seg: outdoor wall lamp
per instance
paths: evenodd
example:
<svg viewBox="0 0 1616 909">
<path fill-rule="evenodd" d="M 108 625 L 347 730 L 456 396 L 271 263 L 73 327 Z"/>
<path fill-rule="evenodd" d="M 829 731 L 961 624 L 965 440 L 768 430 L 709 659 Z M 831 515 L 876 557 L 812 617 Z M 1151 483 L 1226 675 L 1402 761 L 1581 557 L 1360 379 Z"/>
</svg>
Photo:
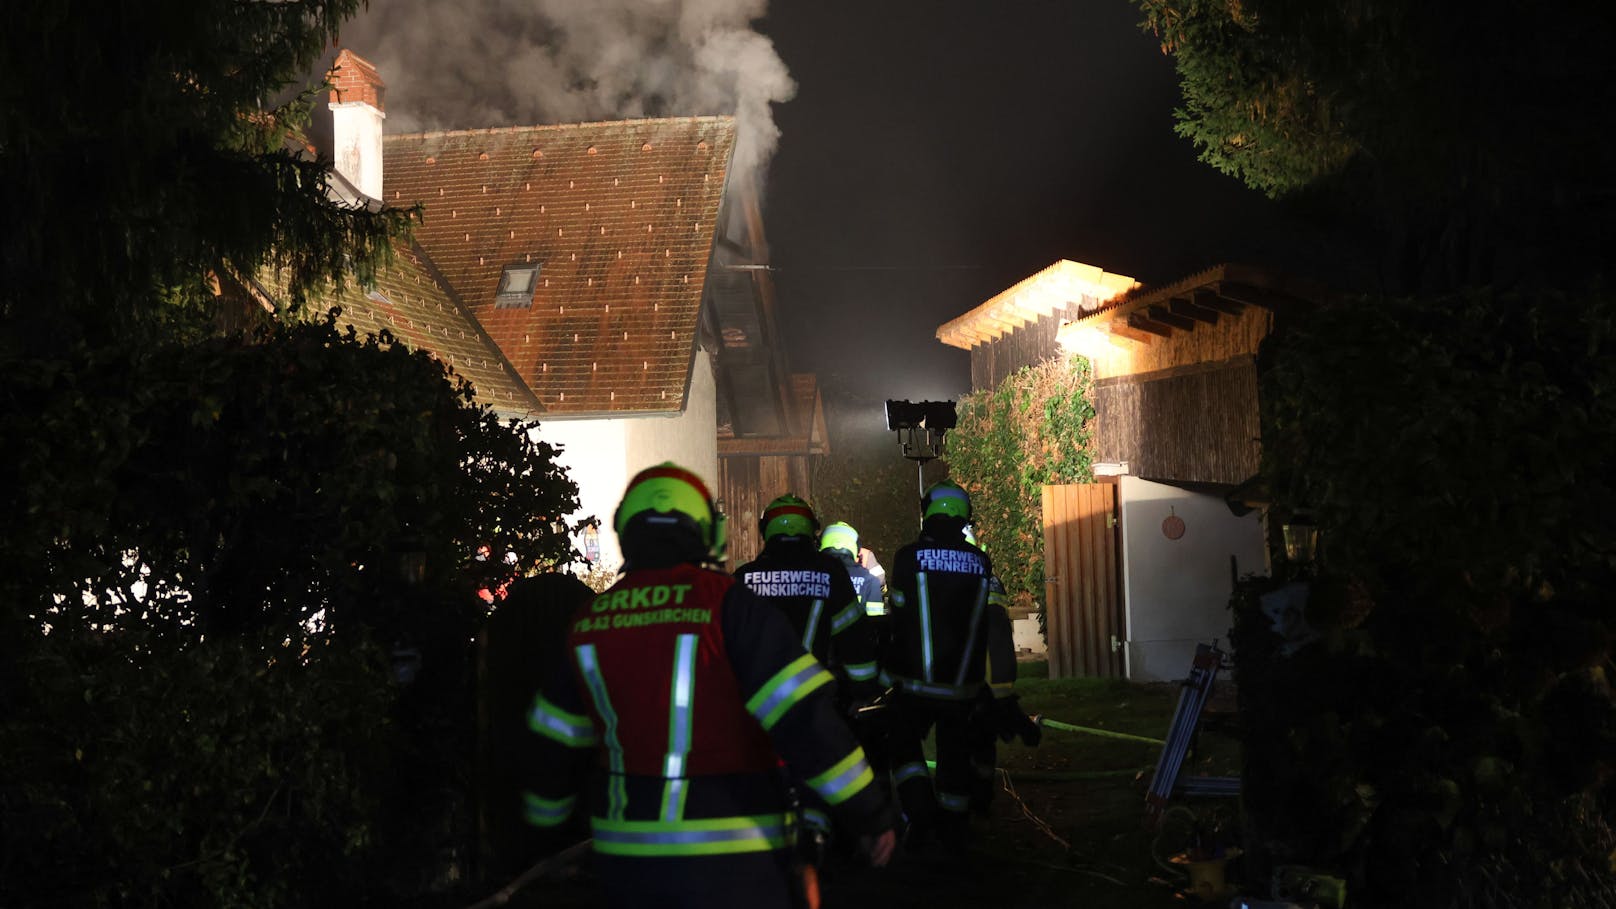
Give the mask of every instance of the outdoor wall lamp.
<svg viewBox="0 0 1616 909">
<path fill-rule="evenodd" d="M 1319 532 L 1317 527 L 1309 518 L 1297 516 L 1289 523 L 1282 524 L 1282 531 L 1286 556 L 1289 561 L 1299 566 L 1310 566 L 1316 556 Z"/>
</svg>

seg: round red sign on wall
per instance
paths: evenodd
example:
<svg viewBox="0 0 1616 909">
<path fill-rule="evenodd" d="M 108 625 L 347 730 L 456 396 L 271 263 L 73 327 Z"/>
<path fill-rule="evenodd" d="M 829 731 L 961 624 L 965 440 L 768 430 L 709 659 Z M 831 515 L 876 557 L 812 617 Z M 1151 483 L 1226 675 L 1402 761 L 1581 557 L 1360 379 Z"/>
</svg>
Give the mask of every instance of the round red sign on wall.
<svg viewBox="0 0 1616 909">
<path fill-rule="evenodd" d="M 1165 537 L 1170 540 L 1178 540 L 1183 536 L 1186 530 L 1185 522 L 1174 514 L 1170 514 L 1162 523 L 1162 531 Z"/>
</svg>

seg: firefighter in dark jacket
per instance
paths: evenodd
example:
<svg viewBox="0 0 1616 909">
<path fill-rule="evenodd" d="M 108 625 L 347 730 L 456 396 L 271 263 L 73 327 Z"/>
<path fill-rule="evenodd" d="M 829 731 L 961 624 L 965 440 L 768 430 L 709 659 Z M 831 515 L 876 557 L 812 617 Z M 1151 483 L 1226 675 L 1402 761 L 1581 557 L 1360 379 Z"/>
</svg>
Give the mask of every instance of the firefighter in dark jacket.
<svg viewBox="0 0 1616 909">
<path fill-rule="evenodd" d="M 880 654 L 886 645 L 885 635 L 886 609 L 882 581 L 859 563 L 860 545 L 857 530 L 845 522 L 835 522 L 823 528 L 819 540 L 820 550 L 842 561 L 865 612 L 864 623 L 870 627 L 878 670 L 880 661 Z M 867 711 L 857 709 L 867 705 L 868 698 L 862 698 L 854 706 L 854 728 L 880 781 L 885 783 L 888 769 L 886 740 L 885 707 L 874 707 Z M 878 682 L 874 689 L 884 689 L 885 685 Z"/>
<path fill-rule="evenodd" d="M 839 709 L 846 715 L 857 705 L 874 697 L 877 671 L 874 631 L 865 617 L 865 607 L 840 560 L 819 550 L 817 541 L 818 521 L 808 502 L 788 493 L 769 502 L 758 524 L 765 545 L 758 558 L 739 567 L 734 575 L 759 598 L 780 610 L 807 651 L 839 677 Z M 801 795 L 805 836 L 800 839 L 802 857 L 819 866 L 832 835 L 831 817 L 825 805 L 810 792 Z"/>
<path fill-rule="evenodd" d="M 855 832 L 872 864 L 884 865 L 892 851 L 890 807 L 852 736 L 832 705 L 833 680 L 781 617 L 728 575 L 702 566 L 722 558 L 722 522 L 701 479 L 673 464 L 643 470 L 631 481 L 614 519 L 627 564 L 621 580 L 577 612 L 569 632 L 568 658 L 536 697 L 529 719 L 534 745 L 525 815 L 537 827 L 555 827 L 573 813 L 591 761 L 597 765 L 587 802 L 597 866 L 610 905 L 626 907 L 789 907 L 803 899 L 791 865 L 795 821 L 780 773 L 781 761 L 798 784 L 817 793 L 845 828 Z"/>
<path fill-rule="evenodd" d="M 945 844 L 962 848 L 968 836 L 968 813 L 973 785 L 970 719 L 975 702 L 987 679 L 988 612 L 992 567 L 987 555 L 965 540 L 963 533 L 971 514 L 968 494 L 956 484 L 943 480 L 928 487 L 921 499 L 923 522 L 919 540 L 898 550 L 889 578 L 892 643 L 884 657 L 898 693 L 892 740 L 893 778 L 910 825 L 909 842 L 918 846 L 934 831 Z M 921 744 L 934 726 L 936 730 L 936 777 L 927 773 Z"/>
<path fill-rule="evenodd" d="M 1027 746 L 1036 746 L 1041 738 L 1041 728 L 1020 709 L 1014 690 L 1017 668 L 1011 621 L 1008 613 L 1009 597 L 997 574 L 989 577 L 986 623 L 987 642 L 984 674 L 986 683 L 978 692 L 970 723 L 972 784 L 969 805 L 971 810 L 984 815 L 988 814 L 995 787 L 997 740 L 1009 741 L 1019 736 Z M 986 552 L 975 536 L 972 526 L 967 525 L 962 533 L 966 542 Z"/>
<path fill-rule="evenodd" d="M 849 576 L 858 598 L 864 605 L 866 617 L 876 619 L 886 616 L 886 610 L 881 579 L 860 564 L 858 558 L 860 550 L 858 533 L 855 528 L 844 522 L 836 522 L 827 526 L 821 531 L 819 541 L 820 549 L 841 561 Z"/>
<path fill-rule="evenodd" d="M 736 569 L 735 576 L 758 596 L 779 608 L 799 635 L 805 649 L 844 678 L 847 694 L 854 698 L 872 695 L 877 671 L 873 627 L 865 621 L 866 607 L 841 560 L 818 549 L 818 520 L 807 502 L 789 493 L 769 502 L 758 524 L 765 546 L 758 557 Z"/>
</svg>

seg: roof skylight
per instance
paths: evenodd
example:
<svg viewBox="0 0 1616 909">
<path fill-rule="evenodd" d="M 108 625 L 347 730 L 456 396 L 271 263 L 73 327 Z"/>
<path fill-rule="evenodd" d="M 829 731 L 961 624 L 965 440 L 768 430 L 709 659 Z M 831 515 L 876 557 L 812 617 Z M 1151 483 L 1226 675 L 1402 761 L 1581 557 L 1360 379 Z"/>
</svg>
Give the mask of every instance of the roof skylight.
<svg viewBox="0 0 1616 909">
<path fill-rule="evenodd" d="M 531 308 L 541 266 L 536 263 L 510 265 L 504 268 L 496 294 L 495 304 L 497 308 Z"/>
</svg>

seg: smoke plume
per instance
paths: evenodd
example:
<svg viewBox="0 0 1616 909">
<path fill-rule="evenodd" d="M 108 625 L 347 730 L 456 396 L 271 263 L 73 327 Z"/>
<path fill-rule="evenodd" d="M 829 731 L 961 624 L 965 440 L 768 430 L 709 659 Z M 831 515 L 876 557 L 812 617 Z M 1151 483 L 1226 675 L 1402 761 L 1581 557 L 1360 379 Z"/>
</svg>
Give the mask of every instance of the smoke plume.
<svg viewBox="0 0 1616 909">
<path fill-rule="evenodd" d="M 767 0 L 376 0 L 344 28 L 341 44 L 376 64 L 387 85 L 388 130 L 394 132 L 687 115 L 734 114 L 739 126 L 734 166 L 750 170 L 764 165 L 780 137 L 769 104 L 791 99 L 796 86 L 769 39 L 751 27 L 766 12 Z"/>
</svg>

